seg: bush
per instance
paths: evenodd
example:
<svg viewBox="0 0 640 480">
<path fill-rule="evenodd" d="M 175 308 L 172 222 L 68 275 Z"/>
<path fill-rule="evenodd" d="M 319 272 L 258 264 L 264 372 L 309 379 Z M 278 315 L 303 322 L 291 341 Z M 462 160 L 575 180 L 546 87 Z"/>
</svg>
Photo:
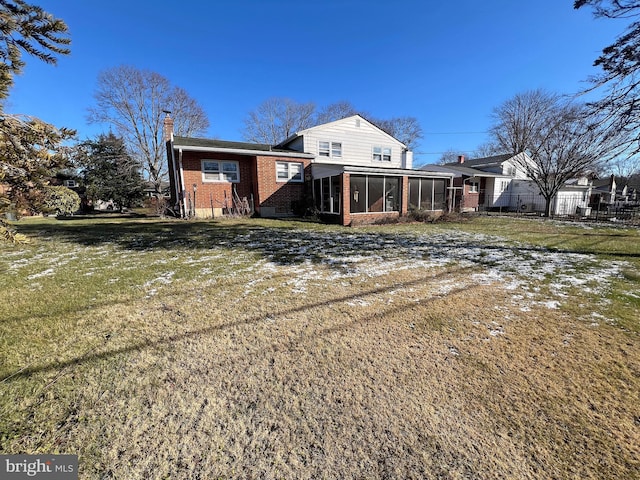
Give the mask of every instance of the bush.
<svg viewBox="0 0 640 480">
<path fill-rule="evenodd" d="M 75 191 L 63 186 L 47 186 L 44 190 L 41 209 L 43 213 L 54 213 L 58 215 L 71 215 L 79 210 L 81 201 L 79 196 Z"/>
<path fill-rule="evenodd" d="M 442 215 L 442 212 L 436 211 L 416 209 L 417 210 L 411 210 L 408 215 L 412 220 L 420 222 L 428 223 L 432 223 L 439 219 Z"/>
<path fill-rule="evenodd" d="M 413 221 L 428 223 L 443 222 L 460 222 L 466 220 L 467 217 L 459 213 L 455 212 L 432 211 L 428 210 L 418 210 L 409 211 L 408 218 Z"/>
</svg>

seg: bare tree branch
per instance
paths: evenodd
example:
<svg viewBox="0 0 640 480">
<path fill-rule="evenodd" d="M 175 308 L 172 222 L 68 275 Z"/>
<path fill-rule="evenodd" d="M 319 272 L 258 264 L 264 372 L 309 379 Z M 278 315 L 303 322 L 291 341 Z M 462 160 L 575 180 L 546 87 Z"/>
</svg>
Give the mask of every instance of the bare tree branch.
<svg viewBox="0 0 640 480">
<path fill-rule="evenodd" d="M 167 169 L 164 159 L 165 152 L 162 138 L 164 117 L 163 110 L 171 110 L 174 121 L 175 135 L 190 136 L 203 133 L 210 125 L 203 108 L 182 89 L 174 86 L 164 77 L 157 73 L 128 66 L 119 66 L 99 73 L 97 84 L 97 88 L 94 94 L 96 104 L 89 109 L 89 121 L 93 123 L 105 123 L 113 126 L 118 134 L 123 138 L 129 150 L 139 161 L 150 181 L 154 184 L 157 194 L 161 194 L 161 182 L 167 177 Z"/>
<path fill-rule="evenodd" d="M 531 179 L 535 182 L 546 202 L 545 214 L 550 215 L 552 200 L 563 185 L 570 179 L 589 173 L 608 161 L 618 153 L 615 135 L 600 122 L 595 123 L 584 105 L 571 103 L 561 97 L 542 90 L 535 90 L 516 95 L 494 110 L 494 125 L 491 131 L 495 140 L 506 152 L 516 155 L 516 160 Z M 527 154 L 533 161 L 529 161 L 523 153 Z"/>
</svg>

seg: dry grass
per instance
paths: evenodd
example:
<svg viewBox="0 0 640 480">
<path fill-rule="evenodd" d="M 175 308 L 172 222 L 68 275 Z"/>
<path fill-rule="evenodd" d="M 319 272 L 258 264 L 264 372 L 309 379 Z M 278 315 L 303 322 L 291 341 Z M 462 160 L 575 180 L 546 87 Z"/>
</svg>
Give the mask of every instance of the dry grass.
<svg viewBox="0 0 640 480">
<path fill-rule="evenodd" d="M 559 308 L 545 306 L 550 280 L 528 280 L 514 291 L 506 282 L 480 282 L 472 275 L 492 264 L 462 262 L 394 268 L 383 274 L 320 261 L 310 266 L 299 262 L 286 238 L 302 238 L 299 224 L 255 223 L 277 248 L 258 247 L 246 224 L 192 224 L 186 236 L 203 245 L 135 248 L 125 236 L 161 238 L 166 224 L 98 225 L 102 242 L 45 222 L 32 228 L 50 232 L 51 239 L 32 246 L 8 247 L 0 276 L 8 286 L 5 295 L 20 300 L 21 309 L 3 308 L 3 376 L 12 375 L 0 384 L 2 453 L 63 452 L 80 455 L 81 478 L 155 479 L 166 478 L 521 478 L 640 478 L 640 349 L 636 329 L 623 328 L 611 318 L 613 288 L 637 289 L 638 279 L 618 277 L 599 298 L 581 288 L 572 289 Z M 394 248 L 415 236 L 435 234 L 442 226 L 401 226 L 372 229 Z M 311 227 L 323 239 L 313 246 L 319 257 L 329 256 L 326 235 L 347 235 L 352 243 L 371 241 L 370 230 L 346 230 L 335 227 Z M 28 258 L 31 276 L 74 254 L 63 272 L 35 278 L 38 288 L 10 270 L 9 263 Z M 385 250 L 372 262 L 398 266 Z M 220 231 L 227 230 L 238 242 L 224 246 Z M 82 286 L 76 294 L 60 286 L 66 281 Z M 367 244 L 348 253 L 366 257 Z M 33 297 L 31 307 L 23 298 L 30 291 Z M 117 253 L 127 256 L 118 265 Z"/>
</svg>

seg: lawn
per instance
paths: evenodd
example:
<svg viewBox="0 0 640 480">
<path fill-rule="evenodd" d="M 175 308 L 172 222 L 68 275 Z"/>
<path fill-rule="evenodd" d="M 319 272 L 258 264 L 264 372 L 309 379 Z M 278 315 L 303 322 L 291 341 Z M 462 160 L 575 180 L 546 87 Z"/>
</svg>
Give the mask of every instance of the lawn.
<svg viewBox="0 0 640 480">
<path fill-rule="evenodd" d="M 640 479 L 640 231 L 537 220 L 484 217 L 456 223 L 410 224 L 349 228 L 294 221 L 240 220 L 195 222 L 110 217 L 90 219 L 26 219 L 15 225 L 33 241 L 26 245 L 0 244 L 0 453 L 78 453 L 82 479 L 373 478 L 459 479 L 514 478 Z"/>
</svg>

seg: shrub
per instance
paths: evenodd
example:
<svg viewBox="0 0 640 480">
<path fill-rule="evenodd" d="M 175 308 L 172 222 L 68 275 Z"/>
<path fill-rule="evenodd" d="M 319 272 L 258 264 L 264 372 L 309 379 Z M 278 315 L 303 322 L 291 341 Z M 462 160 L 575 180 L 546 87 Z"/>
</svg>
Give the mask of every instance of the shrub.
<svg viewBox="0 0 640 480">
<path fill-rule="evenodd" d="M 78 211 L 80 207 L 80 197 L 75 191 L 63 186 L 47 186 L 44 190 L 41 209 L 43 213 L 54 213 L 58 215 L 70 215 Z"/>
</svg>

